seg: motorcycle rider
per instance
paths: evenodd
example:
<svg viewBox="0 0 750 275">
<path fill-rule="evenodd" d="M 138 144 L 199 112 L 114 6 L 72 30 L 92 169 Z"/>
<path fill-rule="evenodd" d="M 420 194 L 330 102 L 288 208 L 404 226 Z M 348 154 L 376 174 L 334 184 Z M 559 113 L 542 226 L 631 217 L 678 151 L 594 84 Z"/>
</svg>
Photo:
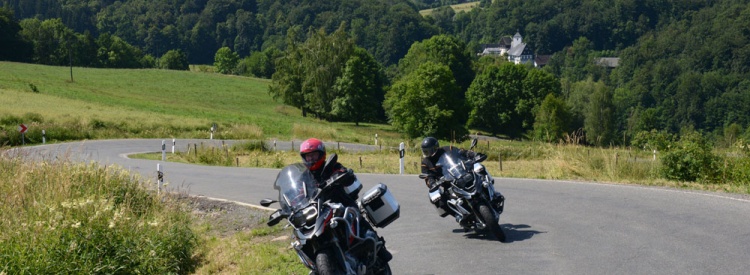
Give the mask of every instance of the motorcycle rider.
<svg viewBox="0 0 750 275">
<path fill-rule="evenodd" d="M 429 176 L 424 181 L 431 193 L 439 189 L 440 193 L 440 198 L 435 201 L 431 201 L 439 211 L 441 217 L 445 217 L 449 214 L 453 215 L 460 224 L 463 216 L 448 207 L 449 194 L 445 190 L 451 186 L 449 184 L 442 186 L 436 182 L 442 175 L 442 171 L 440 167 L 434 166 L 445 152 L 455 149 L 451 146 L 440 147 L 438 140 L 429 136 L 424 138 L 421 145 L 422 155 L 421 173 Z M 458 148 L 459 154 L 469 159 L 475 159 L 477 162 L 485 160 L 487 156 L 484 154 Z"/>
<path fill-rule="evenodd" d="M 352 170 L 345 167 L 341 164 L 337 162 L 332 165 L 330 170 L 324 171 L 323 167 L 326 160 L 326 151 L 323 142 L 315 138 L 309 138 L 300 145 L 300 154 L 302 161 L 315 178 L 318 183 L 320 188 L 324 187 L 328 179 L 340 176 L 341 184 L 332 190 L 329 197 L 331 201 L 340 203 L 347 207 L 353 207 L 361 213 L 355 197 L 351 197 L 347 191 L 357 179 Z M 361 223 L 364 232 L 366 232 L 365 236 L 372 234 L 375 238 L 383 242 L 383 247 L 378 254 L 378 258 L 382 259 L 384 263 L 392 260 L 392 254 L 386 249 L 384 239 L 378 236 L 368 221 Z"/>
</svg>

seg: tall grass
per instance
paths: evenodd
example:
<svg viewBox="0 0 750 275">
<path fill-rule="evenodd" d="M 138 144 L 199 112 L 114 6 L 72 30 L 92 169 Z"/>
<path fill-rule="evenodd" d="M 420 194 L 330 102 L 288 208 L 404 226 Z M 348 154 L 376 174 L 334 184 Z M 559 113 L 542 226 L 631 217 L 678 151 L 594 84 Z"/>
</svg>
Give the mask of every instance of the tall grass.
<svg viewBox="0 0 750 275">
<path fill-rule="evenodd" d="M 117 167 L 100 167 L 96 164 L 79 164 L 62 161 L 52 162 L 32 162 L 23 160 L 23 156 L 11 155 L 7 152 L 0 155 L 0 273 L 11 274 L 89 274 L 96 273 L 143 274 L 189 273 L 195 268 L 192 257 L 198 241 L 190 226 L 190 217 L 174 203 L 163 203 L 169 197 L 160 197 L 144 188 L 140 181 Z"/>
</svg>

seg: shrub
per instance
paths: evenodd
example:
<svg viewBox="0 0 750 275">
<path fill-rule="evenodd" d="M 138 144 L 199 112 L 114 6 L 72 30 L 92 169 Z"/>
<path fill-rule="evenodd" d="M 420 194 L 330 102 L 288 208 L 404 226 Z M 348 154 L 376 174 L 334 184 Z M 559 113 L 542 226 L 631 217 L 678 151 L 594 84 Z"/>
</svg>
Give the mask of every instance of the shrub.
<svg viewBox="0 0 750 275">
<path fill-rule="evenodd" d="M 662 160 L 662 172 L 663 176 L 670 180 L 714 182 L 718 180 L 721 173 L 719 164 L 722 160 L 712 153 L 712 149 L 710 145 L 699 133 L 690 133 L 683 136 L 678 143 L 665 154 Z"/>
<path fill-rule="evenodd" d="M 631 145 L 634 147 L 651 151 L 652 150 L 662 151 L 666 151 L 669 145 L 673 143 L 675 139 L 674 135 L 670 134 L 665 131 L 658 131 L 654 129 L 650 131 L 641 131 L 635 134 L 635 135 L 631 141 Z"/>
</svg>

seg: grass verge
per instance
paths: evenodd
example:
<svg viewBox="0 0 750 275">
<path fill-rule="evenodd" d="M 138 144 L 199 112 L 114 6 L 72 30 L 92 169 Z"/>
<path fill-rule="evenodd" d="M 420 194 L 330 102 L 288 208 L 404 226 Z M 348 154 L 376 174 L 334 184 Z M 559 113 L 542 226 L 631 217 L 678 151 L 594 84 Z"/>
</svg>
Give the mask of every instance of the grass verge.
<svg viewBox="0 0 750 275">
<path fill-rule="evenodd" d="M 71 163 L 66 161 L 44 162 L 31 162 L 8 151 L 0 153 L 0 274 L 238 274 L 306 274 L 284 236 L 290 234 L 280 226 L 269 228 L 264 224 L 268 212 L 215 201 L 194 199 L 172 194 L 159 194 L 147 188 L 148 184 L 117 167 L 101 167 L 96 164 Z"/>
</svg>

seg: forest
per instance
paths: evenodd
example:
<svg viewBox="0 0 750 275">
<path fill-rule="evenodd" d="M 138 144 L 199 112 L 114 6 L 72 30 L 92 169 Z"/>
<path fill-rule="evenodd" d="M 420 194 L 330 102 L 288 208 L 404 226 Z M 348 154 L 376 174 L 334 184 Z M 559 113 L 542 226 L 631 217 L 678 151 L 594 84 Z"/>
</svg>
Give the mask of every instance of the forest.
<svg viewBox="0 0 750 275">
<path fill-rule="evenodd" d="M 355 0 L 307 1 L 203 0 L 0 0 L 0 60 L 67 66 L 186 69 L 188 64 L 214 64 L 223 48 L 239 63 L 225 72 L 275 79 L 270 92 L 284 101 L 284 91 L 294 90 L 294 84 L 305 85 L 312 80 L 294 80 L 289 74 L 312 67 L 277 68 L 279 60 L 306 60 L 293 55 L 312 51 L 312 41 L 351 41 L 341 62 L 325 81 L 297 90 L 322 93 L 327 85 L 340 87 L 327 97 L 338 98 L 357 85 L 335 81 L 348 72 L 344 63 L 353 58 L 365 61 L 350 66 L 383 72 L 374 79 L 380 87 L 371 87 L 365 100 L 383 101 L 383 110 L 368 110 L 368 116 L 355 118 L 340 107 L 301 102 L 298 107 L 326 120 L 387 121 L 411 136 L 454 131 L 432 127 L 412 130 L 395 100 L 422 90 L 445 96 L 446 89 L 465 101 L 461 108 L 441 105 L 432 111 L 413 114 L 452 117 L 458 112 L 470 114 L 457 120 L 464 132 L 469 128 L 507 137 L 558 140 L 583 130 L 590 144 L 642 146 L 658 138 L 675 139 L 686 132 L 698 132 L 720 145 L 731 146 L 741 138 L 750 139 L 750 4 L 740 0 L 483 0 L 473 11 L 456 13 L 446 5 L 465 1 Z M 477 57 L 484 44 L 495 43 L 516 33 L 522 34 L 524 42 L 537 55 L 551 55 L 549 63 L 541 69 L 528 65 L 514 68 L 501 58 Z M 614 69 L 596 63 L 599 57 L 619 57 L 619 63 Z M 421 80 L 430 77 L 446 77 L 456 85 L 429 83 Z M 419 9 L 439 7 L 429 16 L 420 16 Z M 482 97 L 510 103 L 501 105 L 481 101 Z M 434 57 L 436 53 L 452 53 L 448 56 Z M 551 76 L 557 84 L 548 86 Z"/>
</svg>

